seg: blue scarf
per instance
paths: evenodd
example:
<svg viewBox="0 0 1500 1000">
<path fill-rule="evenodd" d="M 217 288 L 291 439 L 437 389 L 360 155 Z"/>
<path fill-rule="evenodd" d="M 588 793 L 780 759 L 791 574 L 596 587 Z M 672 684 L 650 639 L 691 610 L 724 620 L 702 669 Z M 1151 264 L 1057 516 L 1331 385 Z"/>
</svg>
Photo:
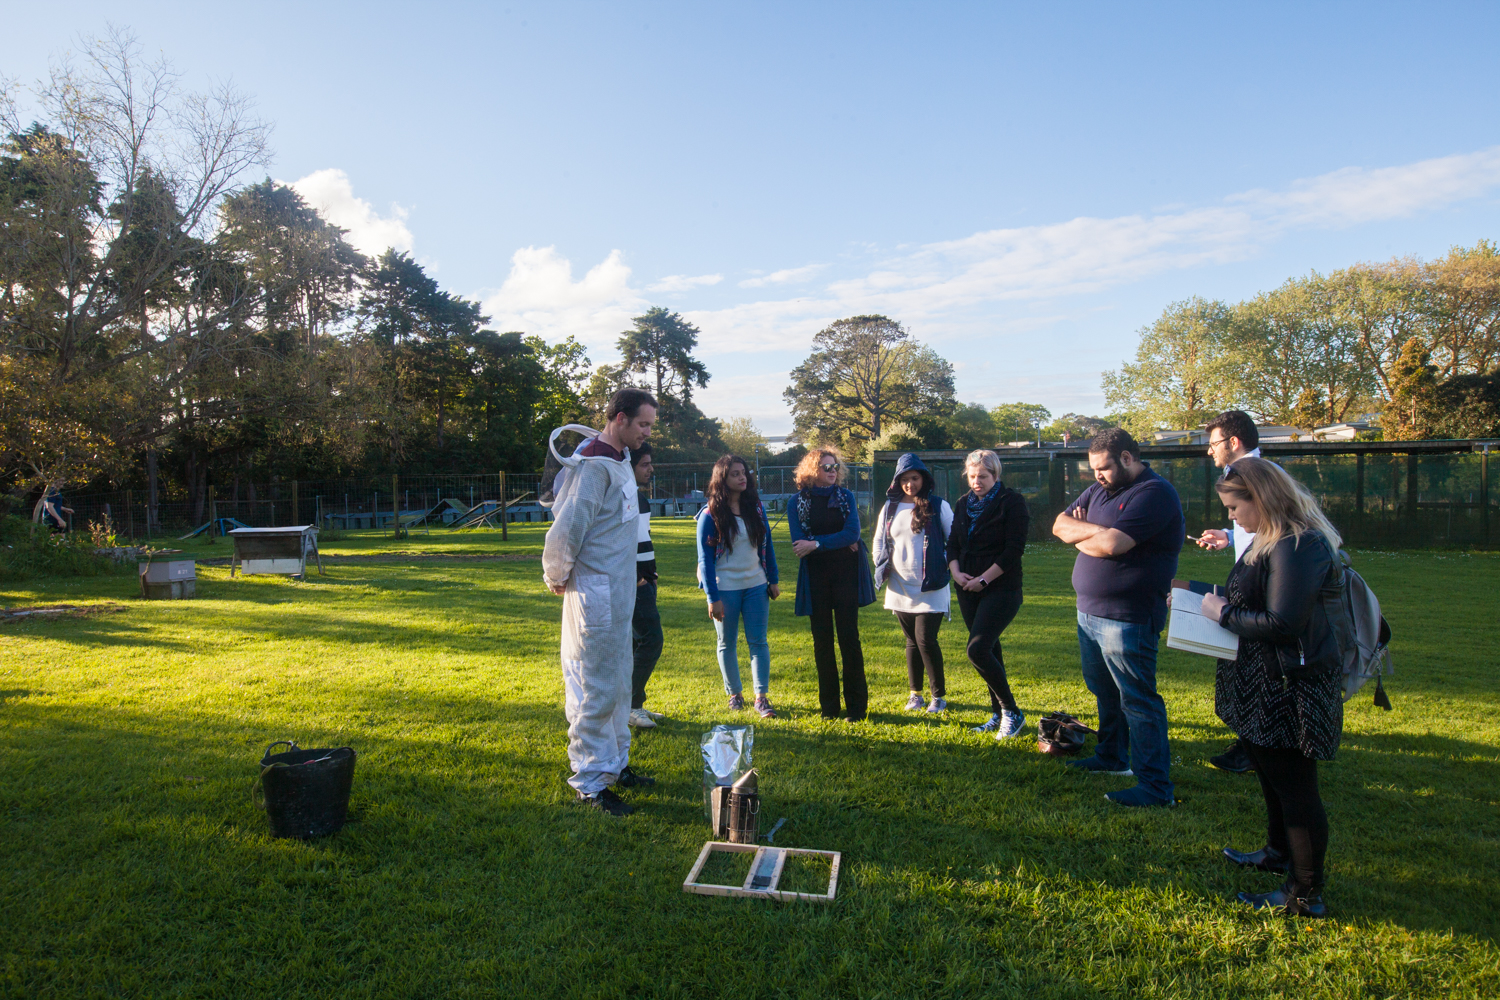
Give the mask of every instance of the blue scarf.
<svg viewBox="0 0 1500 1000">
<path fill-rule="evenodd" d="M 971 491 L 967 494 L 965 503 L 969 521 L 966 532 L 971 536 L 978 520 L 987 506 L 998 494 L 1004 485 L 998 480 L 984 496 L 977 496 Z"/>
</svg>

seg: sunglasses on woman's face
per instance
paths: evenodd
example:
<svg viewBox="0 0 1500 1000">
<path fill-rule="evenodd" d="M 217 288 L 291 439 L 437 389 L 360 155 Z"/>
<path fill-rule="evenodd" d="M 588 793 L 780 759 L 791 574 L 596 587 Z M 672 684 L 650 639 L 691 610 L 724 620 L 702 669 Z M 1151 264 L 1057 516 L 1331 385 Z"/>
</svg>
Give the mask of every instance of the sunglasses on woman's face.
<svg viewBox="0 0 1500 1000">
<path fill-rule="evenodd" d="M 820 465 L 821 470 L 825 472 L 831 472 L 836 471 L 839 467 L 837 463 L 832 464 L 824 464 Z"/>
</svg>

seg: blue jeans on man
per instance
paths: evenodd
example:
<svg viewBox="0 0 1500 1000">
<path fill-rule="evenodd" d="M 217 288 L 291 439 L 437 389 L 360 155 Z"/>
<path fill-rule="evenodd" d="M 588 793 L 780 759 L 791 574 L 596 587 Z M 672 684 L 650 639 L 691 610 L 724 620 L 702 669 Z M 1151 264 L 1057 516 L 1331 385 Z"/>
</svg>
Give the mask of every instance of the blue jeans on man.
<svg viewBox="0 0 1500 1000">
<path fill-rule="evenodd" d="M 1087 688 L 1097 699 L 1099 735 L 1095 752 L 1100 761 L 1123 769 L 1128 765 L 1137 778 L 1141 790 L 1160 803 L 1169 804 L 1174 801 L 1174 787 L 1169 777 L 1170 756 L 1165 705 L 1156 688 L 1158 633 L 1149 623 L 1123 621 L 1077 612 L 1082 672 Z"/>
</svg>

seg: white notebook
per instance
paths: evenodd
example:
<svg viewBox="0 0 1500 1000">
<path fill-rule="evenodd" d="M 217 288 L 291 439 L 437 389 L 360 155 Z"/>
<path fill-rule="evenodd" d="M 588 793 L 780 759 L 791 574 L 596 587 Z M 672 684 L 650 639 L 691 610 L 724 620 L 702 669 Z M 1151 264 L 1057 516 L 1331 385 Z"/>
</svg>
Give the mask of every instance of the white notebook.
<svg viewBox="0 0 1500 1000">
<path fill-rule="evenodd" d="M 1238 653 L 1239 637 L 1203 615 L 1201 609 L 1203 597 L 1209 592 L 1217 592 L 1222 589 L 1195 582 L 1174 580 L 1172 586 L 1172 598 L 1167 639 L 1168 648 L 1226 659 L 1235 659 Z"/>
</svg>

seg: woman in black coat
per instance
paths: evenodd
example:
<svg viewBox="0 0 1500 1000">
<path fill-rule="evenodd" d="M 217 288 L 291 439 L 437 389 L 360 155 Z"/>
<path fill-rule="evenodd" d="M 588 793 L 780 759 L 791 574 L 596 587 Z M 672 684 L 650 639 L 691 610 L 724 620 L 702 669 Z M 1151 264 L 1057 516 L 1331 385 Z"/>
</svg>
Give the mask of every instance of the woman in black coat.
<svg viewBox="0 0 1500 1000">
<path fill-rule="evenodd" d="M 1013 737 L 1024 728 L 1025 717 L 1011 694 L 999 639 L 1022 605 L 1021 562 L 1030 525 L 1029 511 L 1023 497 L 1000 481 L 1001 465 L 997 453 L 981 448 L 966 456 L 965 475 L 972 489 L 954 504 L 954 519 L 947 543 L 947 556 L 962 615 L 970 634 L 967 646 L 968 658 L 988 687 L 992 711 L 989 721 L 973 728 L 978 732 L 994 732 L 998 740 Z"/>
<path fill-rule="evenodd" d="M 1343 568 L 1337 554 L 1341 539 L 1307 491 L 1275 463 L 1252 457 L 1234 462 L 1215 485 L 1222 502 L 1238 525 L 1255 534 L 1254 544 L 1229 574 L 1226 599 L 1210 595 L 1203 599 L 1203 613 L 1241 638 L 1236 659 L 1219 661 L 1215 692 L 1215 712 L 1238 735 L 1254 763 L 1267 808 L 1267 844 L 1260 850 L 1248 853 L 1225 847 L 1223 855 L 1235 864 L 1289 875 L 1281 888 L 1262 894 L 1240 893 L 1238 898 L 1256 908 L 1279 908 L 1292 915 L 1323 917 L 1328 911 L 1322 899 L 1329 826 L 1318 788 L 1317 761 L 1333 759 L 1342 731 L 1342 660 L 1339 637 L 1347 621 L 1342 604 Z"/>
</svg>

